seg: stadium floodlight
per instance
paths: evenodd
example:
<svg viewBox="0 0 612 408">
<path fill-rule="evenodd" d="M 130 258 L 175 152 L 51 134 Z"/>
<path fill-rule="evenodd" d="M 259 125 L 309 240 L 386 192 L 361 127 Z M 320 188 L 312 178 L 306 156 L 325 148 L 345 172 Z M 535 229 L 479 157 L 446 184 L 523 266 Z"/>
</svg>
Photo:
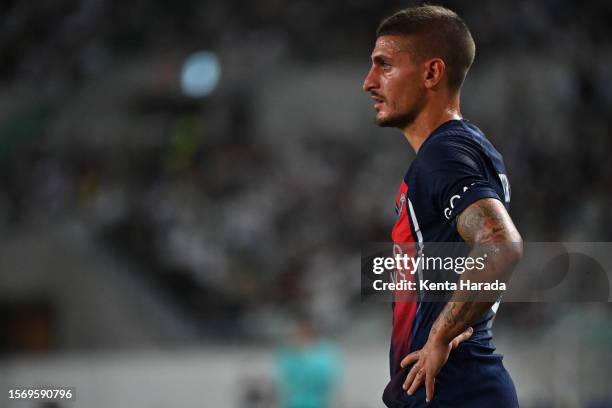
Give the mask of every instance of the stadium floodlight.
<svg viewBox="0 0 612 408">
<path fill-rule="evenodd" d="M 181 88 L 183 93 L 190 97 L 201 98 L 206 96 L 213 92 L 217 85 L 221 74 L 221 68 L 219 59 L 215 53 L 207 51 L 200 51 L 190 55 L 184 62 L 181 72 Z"/>
</svg>

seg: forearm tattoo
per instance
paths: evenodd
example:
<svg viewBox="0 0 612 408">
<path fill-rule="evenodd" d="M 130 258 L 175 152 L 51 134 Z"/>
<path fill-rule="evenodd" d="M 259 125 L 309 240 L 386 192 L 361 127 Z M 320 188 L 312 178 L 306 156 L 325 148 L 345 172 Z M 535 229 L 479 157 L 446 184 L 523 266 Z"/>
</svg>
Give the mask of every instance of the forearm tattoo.
<svg viewBox="0 0 612 408">
<path fill-rule="evenodd" d="M 502 203 L 494 199 L 484 199 L 478 201 L 470 206 L 459 215 L 457 222 L 457 229 L 462 238 L 469 244 L 482 245 L 497 256 L 488 258 L 487 269 L 492 276 L 503 276 L 507 271 L 511 271 L 521 252 L 515 252 L 515 248 L 523 248 L 515 245 L 522 243 L 521 237 Z M 476 301 L 478 293 L 470 290 L 469 293 L 461 293 L 461 297 L 452 297 L 461 301 L 452 300 L 446 304 L 441 314 L 432 327 L 430 334 L 435 335 L 439 334 L 445 338 L 451 338 L 459 334 L 469 326 L 491 306 L 489 302 Z M 478 250 L 483 250 L 482 246 Z"/>
</svg>

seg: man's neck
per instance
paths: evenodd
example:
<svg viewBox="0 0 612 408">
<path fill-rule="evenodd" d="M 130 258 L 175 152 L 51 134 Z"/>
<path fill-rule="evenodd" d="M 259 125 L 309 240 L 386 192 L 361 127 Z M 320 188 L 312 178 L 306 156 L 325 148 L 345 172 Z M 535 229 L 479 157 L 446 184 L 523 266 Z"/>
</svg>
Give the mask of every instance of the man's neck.
<svg viewBox="0 0 612 408">
<path fill-rule="evenodd" d="M 417 154 L 424 141 L 431 135 L 431 133 L 442 124 L 451 120 L 462 118 L 459 108 L 459 103 L 445 106 L 444 109 L 424 109 L 412 123 L 405 128 L 403 130 L 404 135 L 409 143 Z"/>
</svg>

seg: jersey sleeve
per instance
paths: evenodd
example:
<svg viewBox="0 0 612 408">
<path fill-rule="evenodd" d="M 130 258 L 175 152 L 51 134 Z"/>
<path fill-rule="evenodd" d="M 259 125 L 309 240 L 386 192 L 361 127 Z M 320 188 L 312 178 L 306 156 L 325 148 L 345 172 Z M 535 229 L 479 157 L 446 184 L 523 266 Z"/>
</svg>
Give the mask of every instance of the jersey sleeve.
<svg viewBox="0 0 612 408">
<path fill-rule="evenodd" d="M 502 201 L 499 191 L 500 187 L 498 176 L 487 163 L 485 156 L 478 148 L 459 141 L 446 140 L 427 147 L 427 151 L 423 158 L 426 164 L 427 181 L 431 186 L 433 204 L 443 217 L 452 220 L 474 202 L 486 198 L 493 198 Z"/>
</svg>

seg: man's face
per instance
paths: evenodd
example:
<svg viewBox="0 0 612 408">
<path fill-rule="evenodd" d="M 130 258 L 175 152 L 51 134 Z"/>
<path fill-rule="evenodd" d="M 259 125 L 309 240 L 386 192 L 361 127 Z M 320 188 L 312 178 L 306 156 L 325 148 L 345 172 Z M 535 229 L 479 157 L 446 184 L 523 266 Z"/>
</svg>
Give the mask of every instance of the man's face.
<svg viewBox="0 0 612 408">
<path fill-rule="evenodd" d="M 371 68 L 365 79 L 363 86 L 363 90 L 371 94 L 376 112 L 376 122 L 378 126 L 405 128 L 415 120 L 425 104 L 425 88 L 423 84 L 422 72 L 407 47 L 409 39 L 399 36 L 388 35 L 378 37 L 371 56 L 372 64 Z"/>
</svg>

